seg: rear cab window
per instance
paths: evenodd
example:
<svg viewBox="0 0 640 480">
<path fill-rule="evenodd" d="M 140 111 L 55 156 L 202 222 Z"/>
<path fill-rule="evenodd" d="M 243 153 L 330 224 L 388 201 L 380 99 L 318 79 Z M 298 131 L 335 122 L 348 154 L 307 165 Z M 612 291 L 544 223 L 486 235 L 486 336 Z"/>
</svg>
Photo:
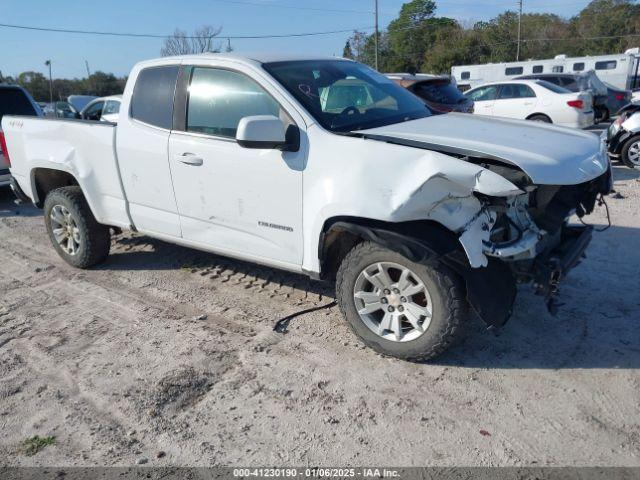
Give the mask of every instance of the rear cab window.
<svg viewBox="0 0 640 480">
<path fill-rule="evenodd" d="M 536 83 L 541 86 L 555 93 L 562 94 L 571 93 L 571 91 L 566 88 L 559 86 L 545 80 L 538 80 Z"/>
<path fill-rule="evenodd" d="M 463 94 L 459 91 L 457 87 L 447 80 L 439 80 L 435 81 L 421 82 L 416 84 L 413 89 L 418 96 L 428 101 L 444 104 L 455 104 L 460 103 L 466 99 Z"/>
<path fill-rule="evenodd" d="M 179 69 L 178 65 L 167 65 L 169 66 L 147 67 L 139 72 L 131 99 L 130 112 L 131 118 L 159 128 L 172 129 L 174 95 Z"/>
<path fill-rule="evenodd" d="M 18 88 L 12 88 L 0 87 L 0 122 L 4 115 L 16 115 L 37 116 L 38 114 L 34 106 L 22 89 Z"/>
</svg>

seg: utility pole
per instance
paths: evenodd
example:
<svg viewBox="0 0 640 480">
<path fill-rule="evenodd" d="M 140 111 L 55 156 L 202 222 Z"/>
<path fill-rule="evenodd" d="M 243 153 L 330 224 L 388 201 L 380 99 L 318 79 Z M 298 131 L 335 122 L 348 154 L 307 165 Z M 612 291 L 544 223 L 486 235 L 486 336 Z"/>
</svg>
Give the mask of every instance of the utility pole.
<svg viewBox="0 0 640 480">
<path fill-rule="evenodd" d="M 49 75 L 50 103 L 53 104 L 53 94 L 52 75 L 52 71 L 51 60 L 47 60 L 45 63 L 46 67 L 47 65 L 49 69 Z"/>
<path fill-rule="evenodd" d="M 375 68 L 377 71 L 379 67 L 378 64 L 378 56 L 379 44 L 378 46 L 379 38 L 378 40 L 379 35 L 378 8 L 378 0 L 375 0 L 375 34 L 374 32 L 375 38 Z"/>
<path fill-rule="evenodd" d="M 520 55 L 521 32 L 521 24 L 523 5 L 523 0 L 518 0 L 519 5 L 518 24 L 518 31 L 517 46 L 516 61 L 519 61 Z"/>
<path fill-rule="evenodd" d="M 85 64 L 87 73 L 87 76 L 90 77 L 91 75 L 89 65 L 87 60 L 85 60 Z"/>
</svg>

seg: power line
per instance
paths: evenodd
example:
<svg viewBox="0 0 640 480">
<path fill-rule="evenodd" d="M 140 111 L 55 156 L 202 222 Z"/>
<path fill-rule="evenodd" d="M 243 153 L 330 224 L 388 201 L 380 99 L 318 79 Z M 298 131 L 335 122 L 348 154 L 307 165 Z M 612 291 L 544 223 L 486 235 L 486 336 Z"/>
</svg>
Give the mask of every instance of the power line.
<svg viewBox="0 0 640 480">
<path fill-rule="evenodd" d="M 356 10 L 323 8 L 305 7 L 290 5 L 285 5 L 270 3 L 261 3 L 248 1 L 232 0 L 212 0 L 217 2 L 230 4 L 251 6 L 266 7 L 300 10 L 329 12 L 344 13 L 350 13 L 373 14 L 373 11 Z"/>
<path fill-rule="evenodd" d="M 172 37 L 173 35 L 148 34 L 116 32 L 94 31 L 67 29 L 62 29 L 0 23 L 0 27 L 36 31 L 59 33 L 79 34 L 123 37 L 146 38 L 155 38 L 164 39 Z M 375 27 L 359 27 L 340 30 L 286 34 L 266 35 L 229 35 L 223 34 L 218 36 L 221 38 L 238 39 L 259 39 L 282 38 L 317 36 L 352 32 L 356 30 L 371 30 Z M 200 36 L 185 36 L 182 38 L 191 39 L 205 38 Z"/>
</svg>

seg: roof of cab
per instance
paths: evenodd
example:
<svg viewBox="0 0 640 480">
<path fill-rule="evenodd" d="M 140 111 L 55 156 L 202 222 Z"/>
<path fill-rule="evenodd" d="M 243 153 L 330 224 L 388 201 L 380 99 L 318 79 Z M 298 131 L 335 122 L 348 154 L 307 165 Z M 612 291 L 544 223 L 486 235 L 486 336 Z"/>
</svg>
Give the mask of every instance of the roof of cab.
<svg viewBox="0 0 640 480">
<path fill-rule="evenodd" d="M 229 52 L 231 53 L 216 53 L 209 52 L 201 54 L 172 56 L 146 60 L 138 63 L 141 65 L 163 65 L 175 63 L 179 63 L 191 60 L 202 60 L 203 58 L 222 59 L 232 60 L 245 63 L 244 62 L 260 64 L 285 61 L 326 60 L 341 60 L 350 61 L 350 60 L 338 57 L 322 55 L 296 54 L 271 53 L 267 52 L 249 53 Z"/>
</svg>

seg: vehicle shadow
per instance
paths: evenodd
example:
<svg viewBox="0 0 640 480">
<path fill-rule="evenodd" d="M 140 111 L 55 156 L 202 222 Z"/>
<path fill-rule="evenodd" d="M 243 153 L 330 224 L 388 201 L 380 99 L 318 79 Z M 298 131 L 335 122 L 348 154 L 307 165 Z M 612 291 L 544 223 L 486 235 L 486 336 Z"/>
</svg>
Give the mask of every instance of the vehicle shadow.
<svg viewBox="0 0 640 480">
<path fill-rule="evenodd" d="M 640 178 L 640 169 L 636 168 L 637 169 L 632 169 L 622 164 L 618 164 L 612 166 L 614 180 L 620 180 L 622 181 L 638 179 Z"/>
<path fill-rule="evenodd" d="M 276 283 L 283 286 L 307 291 L 325 298 L 333 298 L 334 294 L 333 286 L 325 282 L 314 281 L 304 275 L 280 270 L 218 255 L 172 244 L 148 237 L 138 236 L 118 236 L 115 240 L 115 246 L 106 262 L 95 269 L 102 270 L 183 270 L 205 276 L 244 278 L 249 277 L 254 278 L 256 282 L 267 282 Z"/>
<path fill-rule="evenodd" d="M 487 331 L 483 322 L 475 317 L 470 320 L 466 341 L 428 364 L 473 368 L 512 369 L 577 369 L 640 368 L 640 290 L 628 283 L 637 277 L 636 267 L 640 264 L 640 233 L 639 229 L 614 226 L 595 237 L 588 254 L 589 258 L 571 272 L 562 285 L 558 300 L 562 305 L 558 314 L 554 317 L 547 311 L 543 298 L 534 295 L 528 285 L 520 288 L 513 316 L 497 336 Z M 105 270 L 173 270 L 181 269 L 204 276 L 216 274 L 241 279 L 248 276 L 256 282 L 264 281 L 310 292 L 328 300 L 334 297 L 333 285 L 312 281 L 304 276 L 177 246 L 145 237 L 124 237 L 117 240 L 117 246 L 107 262 L 98 268 Z"/>
<path fill-rule="evenodd" d="M 486 331 L 480 321 L 475 322 L 471 333 L 463 344 L 435 360 L 435 364 L 472 368 L 525 369 L 563 369 L 640 368 L 640 290 L 637 285 L 637 267 L 640 263 L 640 229 L 614 226 L 605 232 L 596 234 L 587 254 L 588 258 L 567 276 L 561 285 L 557 300 L 562 304 L 556 317 L 547 311 L 542 298 L 535 296 L 528 285 L 520 288 L 513 315 L 497 337 Z"/>
<path fill-rule="evenodd" d="M 42 215 L 41 211 L 31 204 L 24 204 L 18 205 L 13 202 L 17 199 L 11 190 L 8 186 L 6 187 L 0 187 L 0 218 L 6 217 L 25 216 L 29 217 Z"/>
</svg>

